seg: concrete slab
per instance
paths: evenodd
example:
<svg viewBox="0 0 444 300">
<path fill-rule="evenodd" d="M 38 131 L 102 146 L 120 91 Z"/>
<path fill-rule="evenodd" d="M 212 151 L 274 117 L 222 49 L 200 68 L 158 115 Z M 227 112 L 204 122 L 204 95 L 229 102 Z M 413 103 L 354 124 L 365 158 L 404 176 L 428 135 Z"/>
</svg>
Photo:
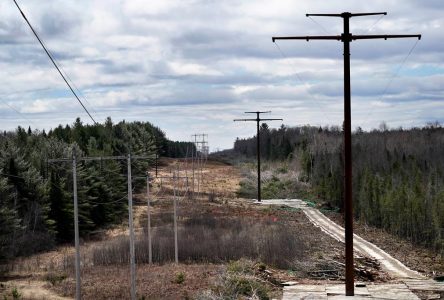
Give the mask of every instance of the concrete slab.
<svg viewBox="0 0 444 300">
<path fill-rule="evenodd" d="M 296 299 L 301 300 L 328 300 L 327 296 L 325 293 L 319 292 L 297 292 L 299 293 L 286 294 L 285 293 L 282 299 L 283 300 L 292 300 Z"/>
<path fill-rule="evenodd" d="M 325 294 L 326 286 L 324 285 L 294 285 L 292 286 L 284 287 L 284 293 L 287 292 L 324 292 Z"/>
<path fill-rule="evenodd" d="M 351 296 L 339 295 L 335 295 L 333 296 L 328 296 L 327 299 L 330 300 L 347 300 L 354 299 L 354 300 L 358 299 L 365 300 L 374 299 L 376 298 L 371 298 L 368 296 L 363 296 L 359 295 Z M 379 298 L 382 299 L 384 298 Z"/>
<path fill-rule="evenodd" d="M 326 286 L 326 290 L 327 296 L 334 295 L 344 295 L 345 293 L 345 287 L 342 283 L 342 285 L 330 285 Z M 369 296 L 370 294 L 366 287 L 355 287 L 355 295 L 364 296 Z"/>
<path fill-rule="evenodd" d="M 410 290 L 406 284 L 401 283 L 397 284 L 373 284 L 362 287 L 355 287 L 355 296 L 345 296 L 345 286 L 341 284 L 313 285 L 307 285 L 299 284 L 294 286 L 284 287 L 283 300 L 308 299 L 355 299 L 369 299 L 414 300 L 419 300 L 419 298 Z"/>
</svg>

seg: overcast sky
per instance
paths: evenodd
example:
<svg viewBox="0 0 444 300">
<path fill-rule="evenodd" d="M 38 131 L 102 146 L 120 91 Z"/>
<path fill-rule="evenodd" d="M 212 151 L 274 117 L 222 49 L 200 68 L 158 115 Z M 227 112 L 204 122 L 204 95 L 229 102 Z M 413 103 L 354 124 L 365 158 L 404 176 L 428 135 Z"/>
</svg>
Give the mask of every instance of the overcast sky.
<svg viewBox="0 0 444 300">
<path fill-rule="evenodd" d="M 272 35 L 336 35 L 342 33 L 342 18 L 306 18 L 305 13 L 375 12 L 388 11 L 388 16 L 355 17 L 351 19 L 351 31 L 355 34 L 423 34 L 419 42 L 415 39 L 377 40 L 352 42 L 352 127 L 375 128 L 384 120 L 390 127 L 407 127 L 423 125 L 431 121 L 444 121 L 444 17 L 444 0 L 307 1 L 217 1 L 211 0 L 179 1 L 113 0 L 91 1 L 76 0 L 52 1 L 18 0 L 24 12 L 68 76 L 79 90 L 86 106 L 98 122 L 103 122 L 108 115 L 115 121 L 149 121 L 163 129 L 171 140 L 190 140 L 193 133 L 207 133 L 211 150 L 230 148 L 235 138 L 255 135 L 255 123 L 234 123 L 232 119 L 245 117 L 243 111 L 271 110 L 270 118 L 284 118 L 284 125 L 338 125 L 342 123 L 343 93 L 342 43 L 337 41 L 278 41 L 277 46 L 271 42 Z M 0 128 L 5 131 L 21 126 L 48 130 L 62 124 L 73 123 L 77 115 L 86 123 L 92 122 L 72 95 L 50 62 L 11 0 L 0 2 Z M 275 120 L 269 127 L 279 127 L 282 123 Z"/>
</svg>

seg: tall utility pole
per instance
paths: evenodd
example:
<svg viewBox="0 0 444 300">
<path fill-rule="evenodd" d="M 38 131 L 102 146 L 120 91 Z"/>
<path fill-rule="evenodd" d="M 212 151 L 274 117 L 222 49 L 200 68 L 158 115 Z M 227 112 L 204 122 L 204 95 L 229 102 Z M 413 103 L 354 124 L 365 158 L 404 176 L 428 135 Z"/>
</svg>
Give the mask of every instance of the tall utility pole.
<svg viewBox="0 0 444 300">
<path fill-rule="evenodd" d="M 174 172 L 173 177 L 173 187 L 174 197 L 173 201 L 174 211 L 174 234 L 175 254 L 175 263 L 178 264 L 178 235 L 177 216 L 177 196 L 176 192 L 177 186 L 177 181 L 179 174 L 176 174 L 176 172 Z"/>
<path fill-rule="evenodd" d="M 257 186 L 258 191 L 257 192 L 258 202 L 261 202 L 261 173 L 260 162 L 261 164 L 260 157 L 260 122 L 263 121 L 269 121 L 278 120 L 283 121 L 283 119 L 262 119 L 260 118 L 260 114 L 265 113 L 271 113 L 271 111 L 256 111 L 254 112 L 244 112 L 247 113 L 256 114 L 256 119 L 234 119 L 235 122 L 240 121 L 253 121 L 257 122 L 257 174 L 257 178 L 258 176 L 257 184 L 258 188 Z"/>
<path fill-rule="evenodd" d="M 151 231 L 151 225 L 150 206 L 150 188 L 149 186 L 150 182 L 150 177 L 148 172 L 146 177 L 147 181 L 147 232 L 148 238 L 149 258 L 149 263 L 151 266 L 152 262 L 152 250 Z"/>
<path fill-rule="evenodd" d="M 128 210 L 129 224 L 130 246 L 130 265 L 131 287 L 131 299 L 134 300 L 136 299 L 136 284 L 135 280 L 136 280 L 135 257 L 134 232 L 133 219 L 133 211 L 132 204 L 133 206 L 132 191 L 132 187 L 131 164 L 131 154 L 128 154 L 127 163 L 128 172 L 127 170 L 128 182 Z"/>
<path fill-rule="evenodd" d="M 75 262 L 76 284 L 76 300 L 81 300 L 81 295 L 80 262 L 80 258 L 79 235 L 78 212 L 77 184 L 77 173 L 76 169 L 77 165 L 76 154 L 75 147 L 73 147 L 72 156 L 72 162 L 73 184 L 74 218 L 75 240 L 75 248 L 76 252 L 75 257 Z"/>
<path fill-rule="evenodd" d="M 197 135 L 194 135 L 194 146 L 192 150 L 192 197 L 194 200 L 195 186 L 195 158 L 197 155 Z"/>
<path fill-rule="evenodd" d="M 155 164 L 155 175 L 157 178 L 158 174 L 158 154 L 156 149 Z"/>
<path fill-rule="evenodd" d="M 335 17 L 339 17 L 343 19 L 343 34 L 335 36 L 300 36 L 278 37 L 272 37 L 272 41 L 279 40 L 335 40 L 343 42 L 344 56 L 344 155 L 345 159 L 344 170 L 344 179 L 345 197 L 344 201 L 345 221 L 345 236 L 346 276 L 346 296 L 354 296 L 354 277 L 353 254 L 353 217 L 352 194 L 352 160 L 351 137 L 351 99 L 350 76 L 350 42 L 354 40 L 375 39 L 404 38 L 414 37 L 420 39 L 422 35 L 351 35 L 349 28 L 349 22 L 352 17 L 379 15 L 386 15 L 386 12 L 368 13 L 356 13 L 344 12 L 339 14 L 306 14 L 307 17 L 316 16 Z"/>
</svg>

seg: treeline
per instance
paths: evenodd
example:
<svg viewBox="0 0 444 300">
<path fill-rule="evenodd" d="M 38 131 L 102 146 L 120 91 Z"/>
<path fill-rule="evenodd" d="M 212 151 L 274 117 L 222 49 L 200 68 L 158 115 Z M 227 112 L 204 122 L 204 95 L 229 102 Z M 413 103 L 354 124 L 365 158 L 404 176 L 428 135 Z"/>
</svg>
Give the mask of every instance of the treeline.
<svg viewBox="0 0 444 300">
<path fill-rule="evenodd" d="M 365 132 L 358 128 L 353 135 L 353 197 L 355 218 L 374 226 L 382 228 L 418 244 L 444 252 L 444 129 L 435 124 L 421 128 L 405 130 L 401 128 L 390 130 L 383 126 L 378 130 Z M 343 175 L 342 132 L 339 127 L 321 128 L 307 126 L 295 128 L 282 127 L 278 129 L 269 130 L 267 126 L 261 126 L 261 151 L 264 159 L 296 159 L 300 168 L 300 180 L 310 182 L 315 196 L 341 209 L 343 205 Z M 251 156 L 256 155 L 256 137 L 248 139 L 237 139 L 234 145 L 234 150 L 244 155 Z"/>
<path fill-rule="evenodd" d="M 47 132 L 18 127 L 15 132 L 4 132 L 0 137 L 0 261 L 19 255 L 26 255 L 50 248 L 57 243 L 73 240 L 73 225 L 72 161 L 48 163 L 49 159 L 70 158 L 75 147 L 77 157 L 90 156 L 120 156 L 130 154 L 148 156 L 147 160 L 132 160 L 132 174 L 134 178 L 145 176 L 145 172 L 153 165 L 156 154 L 163 156 L 181 157 L 194 146 L 190 143 L 169 141 L 160 129 L 147 122 L 120 122 L 114 125 L 109 117 L 104 124 L 84 125 L 78 118 L 73 125 L 60 126 Z M 77 170 L 80 234 L 85 236 L 97 229 L 107 225 L 119 222 L 127 215 L 127 169 L 126 160 L 104 160 L 100 161 L 78 161 Z M 136 189 L 145 187 L 142 178 L 133 180 Z"/>
</svg>

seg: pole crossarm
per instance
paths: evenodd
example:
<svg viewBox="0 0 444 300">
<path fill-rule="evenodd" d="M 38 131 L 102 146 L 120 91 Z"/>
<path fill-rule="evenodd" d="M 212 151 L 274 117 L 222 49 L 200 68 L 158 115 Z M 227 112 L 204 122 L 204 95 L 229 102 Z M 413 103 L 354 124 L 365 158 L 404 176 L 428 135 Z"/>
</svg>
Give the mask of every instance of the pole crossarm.
<svg viewBox="0 0 444 300">
<path fill-rule="evenodd" d="M 122 160 L 127 159 L 127 156 L 107 156 L 105 157 L 85 157 L 77 158 L 77 161 L 95 161 L 114 160 Z M 73 158 L 61 158 L 59 159 L 48 159 L 47 161 L 48 163 L 65 162 L 71 162 Z M 131 159 L 151 159 L 155 157 L 147 156 L 131 156 Z"/>
<path fill-rule="evenodd" d="M 258 119 L 261 121 L 267 121 L 278 120 L 283 121 L 283 119 L 279 118 L 273 118 L 275 119 L 272 118 L 270 119 Z"/>
<path fill-rule="evenodd" d="M 257 121 L 257 119 L 236 119 L 232 120 L 236 122 L 237 121 Z"/>
<path fill-rule="evenodd" d="M 383 12 L 365 13 L 355 13 L 343 12 L 345 13 L 337 14 L 306 14 L 306 17 L 316 16 L 333 17 L 342 17 L 346 16 L 351 17 L 363 16 L 382 15 L 387 15 L 387 12 Z"/>
<path fill-rule="evenodd" d="M 344 36 L 338 35 L 334 36 L 286 36 L 272 37 L 272 41 L 274 42 L 277 40 L 304 40 L 308 41 L 313 40 L 333 40 L 342 41 L 344 40 Z M 349 36 L 349 40 L 353 40 L 376 39 L 385 39 L 385 40 L 393 38 L 410 38 L 415 37 L 419 39 L 420 41 L 421 37 L 421 34 L 403 35 L 356 35 L 350 34 Z"/>
<path fill-rule="evenodd" d="M 272 37 L 272 41 L 274 42 L 277 40 L 307 40 L 305 41 L 314 40 L 336 40 L 340 41 L 342 38 L 342 36 L 338 35 L 336 36 L 286 36 Z"/>
<path fill-rule="evenodd" d="M 260 119 L 235 119 L 232 121 L 259 121 L 257 120 L 262 121 L 269 121 L 278 120 L 283 121 L 283 119 L 277 119 L 279 118 L 271 119 L 264 119 L 258 118 Z"/>
<path fill-rule="evenodd" d="M 413 34 L 411 35 L 351 35 L 352 40 L 374 39 L 384 39 L 386 40 L 392 38 L 410 38 L 415 37 L 419 39 L 420 41 L 421 37 L 421 34 Z"/>
<path fill-rule="evenodd" d="M 317 16 L 335 17 L 341 17 L 341 14 L 306 14 L 306 17 Z"/>
</svg>

